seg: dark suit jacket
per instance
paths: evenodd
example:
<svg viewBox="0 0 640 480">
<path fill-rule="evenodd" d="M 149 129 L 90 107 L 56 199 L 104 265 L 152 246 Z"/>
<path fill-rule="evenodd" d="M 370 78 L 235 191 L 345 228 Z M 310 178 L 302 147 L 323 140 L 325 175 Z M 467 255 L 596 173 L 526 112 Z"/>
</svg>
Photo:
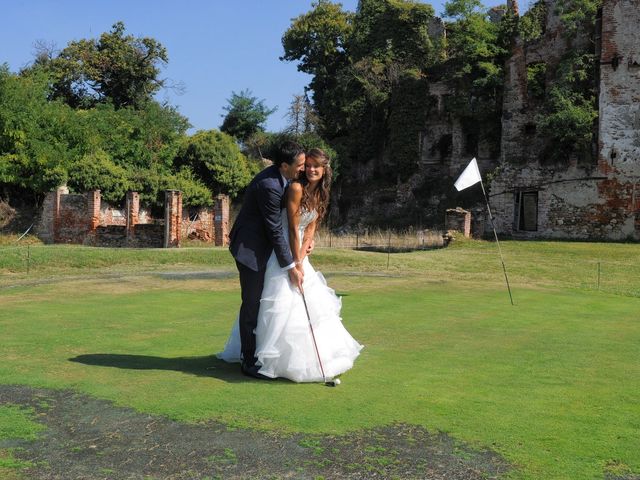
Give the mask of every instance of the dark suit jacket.
<svg viewBox="0 0 640 480">
<path fill-rule="evenodd" d="M 230 250 L 236 261 L 255 271 L 265 268 L 272 251 L 274 250 L 281 268 L 294 263 L 288 240 L 288 232 L 283 231 L 281 212 L 283 198 L 284 182 L 278 168 L 273 164 L 257 174 L 246 189 L 242 206 L 230 233 Z"/>
</svg>

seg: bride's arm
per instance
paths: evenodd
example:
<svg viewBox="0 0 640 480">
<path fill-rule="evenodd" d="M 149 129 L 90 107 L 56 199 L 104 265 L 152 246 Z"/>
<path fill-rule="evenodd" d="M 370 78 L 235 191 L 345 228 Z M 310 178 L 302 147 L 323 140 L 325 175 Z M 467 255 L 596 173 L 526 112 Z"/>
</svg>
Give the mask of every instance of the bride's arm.
<svg viewBox="0 0 640 480">
<path fill-rule="evenodd" d="M 302 197 L 302 185 L 297 182 L 292 182 L 287 191 L 286 205 L 289 229 L 289 242 L 292 254 L 297 267 L 301 268 L 301 264 L 303 257 L 300 256 L 300 239 L 299 235 L 300 209 L 300 205 Z"/>
<path fill-rule="evenodd" d="M 307 252 L 310 246 L 314 239 L 317 224 L 317 220 L 312 221 L 305 229 L 301 248 L 299 254 L 301 261 L 307 256 Z"/>
</svg>

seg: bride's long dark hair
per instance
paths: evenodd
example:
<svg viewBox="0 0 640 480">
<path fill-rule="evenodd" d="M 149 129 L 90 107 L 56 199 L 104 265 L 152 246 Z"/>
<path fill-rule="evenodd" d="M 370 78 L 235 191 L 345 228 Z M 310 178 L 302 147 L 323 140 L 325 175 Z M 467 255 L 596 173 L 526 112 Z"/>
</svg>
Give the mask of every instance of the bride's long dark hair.
<svg viewBox="0 0 640 480">
<path fill-rule="evenodd" d="M 307 152 L 306 157 L 311 158 L 319 162 L 324 169 L 324 173 L 322 178 L 315 189 L 311 190 L 310 186 L 305 173 L 301 175 L 300 179 L 303 186 L 303 193 L 301 201 L 300 208 L 309 211 L 315 209 L 318 215 L 318 222 L 322 220 L 328 211 L 330 190 L 332 181 L 332 170 L 330 164 L 330 160 L 326 153 L 322 150 L 317 148 L 313 148 Z"/>
</svg>

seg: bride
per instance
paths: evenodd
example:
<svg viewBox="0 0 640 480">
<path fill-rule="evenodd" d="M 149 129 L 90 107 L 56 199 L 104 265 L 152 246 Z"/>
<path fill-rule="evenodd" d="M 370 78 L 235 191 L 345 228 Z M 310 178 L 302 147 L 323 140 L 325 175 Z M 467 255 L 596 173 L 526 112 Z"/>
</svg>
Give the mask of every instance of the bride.
<svg viewBox="0 0 640 480">
<path fill-rule="evenodd" d="M 289 240 L 296 267 L 304 272 L 303 290 L 309 317 L 306 312 L 302 293 L 290 282 L 286 271 L 282 271 L 273 252 L 268 262 L 256 330 L 256 355 L 260 368 L 259 373 L 270 378 L 282 377 L 297 382 L 318 382 L 341 374 L 350 369 L 363 346 L 353 339 L 344 327 L 340 318 L 341 300 L 327 284 L 322 274 L 315 271 L 306 254 L 313 240 L 317 226 L 327 212 L 332 174 L 328 156 L 321 149 L 311 149 L 306 156 L 305 169 L 301 179 L 292 183 L 286 193 L 286 209 L 282 210 L 283 229 L 289 232 Z M 237 320 L 223 352 L 218 354 L 218 358 L 230 362 L 240 362 L 240 338 Z"/>
</svg>

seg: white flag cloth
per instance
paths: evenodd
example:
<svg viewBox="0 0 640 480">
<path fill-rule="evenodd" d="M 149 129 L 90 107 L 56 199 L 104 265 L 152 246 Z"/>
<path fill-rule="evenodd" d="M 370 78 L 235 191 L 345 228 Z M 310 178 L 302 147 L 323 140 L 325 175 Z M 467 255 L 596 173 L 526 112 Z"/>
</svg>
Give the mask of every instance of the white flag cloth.
<svg viewBox="0 0 640 480">
<path fill-rule="evenodd" d="M 473 158 L 469 164 L 458 178 L 454 185 L 457 190 L 460 191 L 469 187 L 481 181 L 481 176 L 478 167 L 477 163 L 476 158 Z"/>
</svg>

